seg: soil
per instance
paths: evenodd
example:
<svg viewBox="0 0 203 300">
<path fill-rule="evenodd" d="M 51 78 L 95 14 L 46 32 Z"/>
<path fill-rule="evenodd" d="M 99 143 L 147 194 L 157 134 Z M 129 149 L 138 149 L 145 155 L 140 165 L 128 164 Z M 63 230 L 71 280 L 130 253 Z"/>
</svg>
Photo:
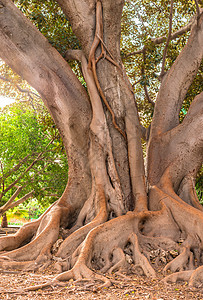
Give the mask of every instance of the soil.
<svg viewBox="0 0 203 300">
<path fill-rule="evenodd" d="M 189 287 L 186 282 L 182 283 L 166 285 L 160 281 L 164 277 L 159 269 L 156 279 L 151 279 L 144 276 L 134 274 L 128 275 L 125 278 L 120 275 L 112 274 L 111 279 L 115 282 L 110 288 L 100 288 L 98 283 L 93 284 L 89 282 L 75 282 L 72 280 L 66 282 L 64 286 L 60 286 L 48 288 L 41 290 L 26 292 L 22 290 L 27 287 L 44 283 L 52 279 L 55 274 L 53 267 L 50 267 L 43 271 L 31 272 L 0 270 L 0 299 L 13 299 L 17 300 L 34 299 L 67 299 L 89 299 L 110 299 L 114 300 L 119 299 L 149 299 L 164 300 L 169 299 L 173 300 L 180 299 L 203 299 L 203 284 L 197 288 Z M 13 291 L 18 289 L 18 292 Z"/>
</svg>

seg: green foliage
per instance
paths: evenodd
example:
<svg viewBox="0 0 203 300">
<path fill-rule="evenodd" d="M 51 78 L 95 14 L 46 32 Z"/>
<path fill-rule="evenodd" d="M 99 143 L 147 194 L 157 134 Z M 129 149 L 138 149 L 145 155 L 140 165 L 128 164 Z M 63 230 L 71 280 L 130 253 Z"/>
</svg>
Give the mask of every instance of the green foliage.
<svg viewBox="0 0 203 300">
<path fill-rule="evenodd" d="M 75 49 L 80 48 L 80 44 L 76 37 L 73 33 L 69 22 L 67 18 L 63 13 L 61 9 L 58 5 L 56 1 L 48 0 L 41 1 L 35 0 L 18 0 L 14 2 L 26 16 L 39 30 L 56 49 L 63 55 L 68 48 Z"/>
<path fill-rule="evenodd" d="M 40 215 L 44 213 L 47 207 L 42 207 L 39 202 L 35 199 L 34 198 L 31 202 L 30 200 L 26 206 L 26 210 L 28 210 L 29 219 L 37 219 Z"/>
<path fill-rule="evenodd" d="M 8 219 L 9 218 L 23 219 L 28 219 L 29 217 L 29 212 L 23 204 L 20 204 L 20 205 L 16 207 L 11 210 L 9 210 L 6 214 Z"/>
<path fill-rule="evenodd" d="M 153 39 L 163 36 L 167 36 L 169 24 L 170 0 L 129 0 L 125 2 L 121 26 L 121 54 L 123 62 L 130 80 L 133 85 L 141 121 L 145 127 L 149 126 L 153 115 L 153 106 L 149 103 L 145 94 L 144 87 L 146 86 L 151 99 L 155 102 L 160 85 L 159 75 L 161 71 L 164 47 L 165 43 L 158 45 L 154 45 Z M 53 163 L 47 167 L 43 161 L 39 162 L 36 169 L 47 170 L 39 174 L 35 172 L 35 185 L 31 183 L 35 190 L 35 194 L 38 199 L 44 199 L 46 190 L 52 186 L 52 191 L 56 191 L 59 186 L 63 186 L 61 179 L 64 183 L 67 179 L 67 172 L 63 173 L 61 169 L 67 168 L 63 151 L 63 146 L 54 124 L 49 115 L 44 109 L 41 104 L 35 102 L 30 98 L 32 104 L 32 108 L 35 112 L 30 119 L 26 119 L 29 114 L 28 112 L 20 113 L 21 108 L 16 108 L 16 112 L 7 112 L 13 116 L 15 121 L 8 122 L 9 130 L 5 129 L 5 135 L 4 139 L 11 139 L 7 146 L 9 150 L 7 153 L 4 149 L 5 160 L 7 154 L 7 160 L 8 166 L 28 154 L 39 153 L 50 139 L 57 135 L 56 139 L 50 147 L 51 159 Z M 34 0 L 14 0 L 15 3 L 48 40 L 50 44 L 56 48 L 63 57 L 67 49 L 80 49 L 80 44 L 73 32 L 69 21 L 55 1 L 49 0 L 42 1 Z M 172 31 L 174 32 L 188 23 L 190 19 L 194 16 L 196 9 L 194 1 L 179 0 L 174 2 Z M 168 48 L 165 66 L 165 71 L 169 70 L 175 60 L 186 43 L 190 33 L 186 33 L 175 40 L 171 41 Z M 187 113 L 191 102 L 197 94 L 201 91 L 203 72 L 203 64 L 188 92 L 180 112 L 181 123 Z M 2 83 L 1 93 L 22 100 L 24 98 L 15 87 L 11 86 L 6 83 Z M 22 80 L 6 66 L 2 64 L 0 67 L 3 74 L 7 74 L 16 83 L 27 86 Z M 71 67 L 85 88 L 86 84 L 80 70 L 80 65 L 76 62 L 69 62 Z M 203 195 L 199 192 L 202 187 L 202 182 L 200 174 L 197 181 L 197 190 L 200 196 Z M 144 58 L 143 53 L 129 56 L 128 54 L 142 49 L 144 46 L 146 50 Z M 17 137 L 15 137 L 13 124 L 19 123 L 17 131 Z M 28 123 L 31 128 L 29 132 L 26 131 L 26 122 Z M 17 141 L 21 143 L 17 147 Z M 54 178 L 50 184 L 50 178 Z M 56 174 L 66 174 L 61 176 Z"/>
<path fill-rule="evenodd" d="M 39 218 L 40 215 L 44 213 L 47 207 L 43 207 L 42 204 L 41 206 L 37 199 L 33 199 L 26 203 L 22 203 L 16 207 L 15 207 L 12 209 L 8 210 L 6 214 L 8 219 L 10 220 L 14 219 L 19 220 L 23 220 L 21 219 L 28 220 L 35 219 Z"/>
<path fill-rule="evenodd" d="M 202 167 L 197 177 L 196 182 L 196 187 L 195 185 L 196 189 L 197 195 L 199 199 L 201 204 L 203 205 L 203 167 Z"/>
<path fill-rule="evenodd" d="M 141 120 L 144 126 L 148 126 L 150 124 L 153 114 L 153 106 L 147 100 L 144 90 L 144 86 L 146 86 L 151 99 L 155 102 L 160 85 L 159 75 L 161 71 L 163 54 L 165 43 L 155 46 L 152 39 L 168 35 L 169 21 L 170 5 L 171 1 L 169 0 L 164 1 L 162 0 L 153 1 L 149 0 L 135 0 L 125 2 L 121 27 L 122 28 L 121 45 L 121 53 L 126 70 L 132 84 L 133 84 Z M 188 23 L 191 18 L 194 14 L 196 9 L 194 1 L 186 1 L 180 0 L 174 2 L 172 31 L 174 32 Z M 169 70 L 171 66 L 186 43 L 190 33 L 186 33 L 175 40 L 171 41 L 168 48 L 165 66 L 165 71 Z M 188 110 L 189 105 L 199 90 L 199 80 L 195 80 L 192 89 L 193 94 L 189 91 L 187 99 L 184 103 L 180 115 L 180 120 L 182 121 L 184 115 Z M 129 54 L 143 49 L 144 46 L 146 50 L 144 59 L 143 53 L 128 56 Z M 201 74 L 196 76 L 202 76 L 202 71 Z"/>
<path fill-rule="evenodd" d="M 159 89 L 161 83 L 159 77 L 161 71 L 163 55 L 165 44 L 155 45 L 152 39 L 168 35 L 170 6 L 171 0 L 159 0 L 155 1 L 147 0 L 134 0 L 132 1 L 126 1 L 124 7 L 121 27 L 122 31 L 121 40 L 121 55 L 129 78 L 134 87 L 134 91 L 142 124 L 146 127 L 150 125 L 153 115 L 153 106 L 147 100 L 144 89 L 146 85 L 151 99 L 155 102 Z M 179 0 L 174 2 L 172 32 L 176 31 L 187 24 L 195 14 L 196 10 L 195 1 L 189 0 L 190 1 Z M 188 91 L 180 112 L 180 122 L 182 122 L 188 111 L 189 107 L 195 96 L 202 91 L 203 62 L 194 80 Z M 174 40 L 170 41 L 167 53 L 165 67 L 165 71 L 169 70 L 188 40 L 189 33 L 187 33 Z M 202 173 L 200 172 L 197 178 L 196 188 L 199 199 L 202 201 L 202 194 L 203 188 Z M 144 49 L 145 46 L 145 58 L 142 53 L 131 55 L 128 54 Z M 201 7 L 203 5 L 201 0 Z"/>
<path fill-rule="evenodd" d="M 7 212 L 7 217 L 10 218 L 16 218 L 14 217 L 21 219 L 23 218 L 28 220 L 31 219 L 36 219 L 45 211 L 47 207 L 42 207 L 38 201 L 37 199 L 33 199 L 27 203 L 22 203 L 18 206 L 12 209 Z"/>
<path fill-rule="evenodd" d="M 1 205 L 8 201 L 15 191 L 17 186 L 23 186 L 23 189 L 18 198 L 34 189 L 34 195 L 43 206 L 53 202 L 61 195 L 67 182 L 68 174 L 68 168 L 67 161 L 62 142 L 58 131 L 45 108 L 38 113 L 29 103 L 16 103 L 6 107 L 0 111 L 0 141 L 1 139 L 0 149 L 1 155 L 0 160 L 1 164 L 0 177 L 0 191 L 3 195 L 0 204 Z M 12 170 L 14 166 L 17 166 L 21 160 L 26 157 L 25 161 L 16 170 Z M 6 189 L 16 180 L 20 178 L 17 183 L 5 193 Z M 35 163 L 27 173 L 27 168 L 34 162 Z M 38 157 L 41 152 L 41 156 Z"/>
</svg>

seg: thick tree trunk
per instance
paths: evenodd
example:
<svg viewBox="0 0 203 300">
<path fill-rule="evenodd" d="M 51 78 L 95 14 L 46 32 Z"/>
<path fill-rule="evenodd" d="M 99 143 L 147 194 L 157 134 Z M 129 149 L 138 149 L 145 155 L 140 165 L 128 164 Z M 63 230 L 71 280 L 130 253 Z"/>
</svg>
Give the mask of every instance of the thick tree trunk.
<svg viewBox="0 0 203 300">
<path fill-rule="evenodd" d="M 202 162 L 203 144 L 202 126 L 203 122 L 203 94 L 198 95 L 194 100 L 184 121 L 179 125 L 178 117 L 185 95 L 200 65 L 203 55 L 203 13 L 193 27 L 188 43 L 169 72 L 165 76 L 161 85 L 155 108 L 147 151 L 147 185 L 141 143 L 142 131 L 132 89 L 122 65 L 120 55 L 120 23 L 124 1 L 97 1 L 61 0 L 57 1 L 72 24 L 72 27 L 82 46 L 82 50 L 67 51 L 66 59 L 75 59 L 81 62 L 83 75 L 87 85 L 88 95 L 73 73 L 68 64 L 60 55 L 17 9 L 11 1 L 1 0 L 0 29 L 0 55 L 13 69 L 27 80 L 41 95 L 62 135 L 67 152 L 69 167 L 69 181 L 61 198 L 55 203 L 36 221 L 25 225 L 13 236 L 0 238 L 0 264 L 1 268 L 33 269 L 48 265 L 54 258 L 56 268 L 61 274 L 57 275 L 52 283 L 65 280 L 87 278 L 91 280 L 103 280 L 105 285 L 111 284 L 108 279 L 92 271 L 92 269 L 110 272 L 130 268 L 125 256 L 129 254 L 136 268 L 141 268 L 146 276 L 157 276 L 150 262 L 151 253 L 156 249 L 168 251 L 168 263 L 164 266 L 163 271 L 171 270 L 175 274 L 165 278 L 166 282 L 190 278 L 190 283 L 195 284 L 201 279 L 203 258 L 203 236 L 202 232 L 203 218 L 202 208 L 197 199 L 192 182 Z M 174 259 L 169 253 L 173 250 L 177 250 L 178 256 Z M 154 263 L 155 269 L 161 263 L 158 255 Z M 63 241 L 57 250 L 59 233 Z"/>
</svg>

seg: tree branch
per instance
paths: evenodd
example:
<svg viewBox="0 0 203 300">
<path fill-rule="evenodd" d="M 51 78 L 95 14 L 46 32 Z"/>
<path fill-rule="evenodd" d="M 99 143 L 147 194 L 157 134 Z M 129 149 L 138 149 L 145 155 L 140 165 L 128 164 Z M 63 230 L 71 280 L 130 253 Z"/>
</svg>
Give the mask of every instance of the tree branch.
<svg viewBox="0 0 203 300">
<path fill-rule="evenodd" d="M 169 160 L 173 161 L 170 167 L 171 173 L 174 183 L 173 183 L 176 190 L 179 185 L 179 180 L 180 180 L 189 174 L 195 178 L 198 171 L 202 164 L 203 154 L 203 130 L 202 132 L 203 124 L 203 92 L 199 93 L 193 101 L 183 122 L 166 134 L 167 138 L 169 141 L 168 147 L 173 150 L 174 153 L 169 153 Z"/>
<path fill-rule="evenodd" d="M 3 176 L 1 177 L 0 178 L 0 189 L 2 184 L 2 189 L 4 192 L 4 180 L 2 179 L 4 175 L 4 171 L 2 162 L 0 159 L 0 165 L 1 171 Z"/>
<path fill-rule="evenodd" d="M 15 207 L 27 200 L 31 197 L 33 196 L 34 192 L 34 190 L 32 190 L 32 191 L 28 193 L 18 200 L 12 203 L 9 204 L 11 205 L 7 205 L 7 203 L 2 207 L 0 209 L 0 214 L 2 214 L 6 211 Z"/>
<path fill-rule="evenodd" d="M 17 164 L 11 169 L 1 177 L 0 176 L 0 181 L 1 183 L 3 179 L 4 180 L 9 177 L 12 173 L 16 172 L 21 166 L 22 164 L 26 162 L 29 158 L 30 157 L 34 156 L 36 154 L 34 153 L 30 154 L 32 155 L 28 155 L 25 157 Z"/>
<path fill-rule="evenodd" d="M 172 34 L 171 33 L 170 40 L 173 40 L 179 37 L 187 32 L 191 30 L 192 25 L 194 22 L 194 17 L 188 24 L 181 28 L 177 31 Z M 151 38 L 151 41 L 156 45 L 164 43 L 167 39 L 167 36 L 164 36 L 156 38 Z M 141 49 L 127 54 L 123 57 L 126 58 L 134 55 L 141 54 L 145 51 L 146 51 L 146 47 L 145 46 Z"/>
<path fill-rule="evenodd" d="M 195 20 L 195 18 L 192 18 L 190 22 L 186 25 L 175 32 L 171 34 L 170 40 L 173 40 L 179 37 L 189 31 L 190 31 Z M 153 38 L 152 40 L 155 45 L 160 44 L 166 41 L 167 37 L 168 36 L 164 36 L 157 38 Z"/>
<path fill-rule="evenodd" d="M 39 161 L 41 157 L 45 152 L 47 148 L 54 140 L 55 139 L 52 139 L 45 148 L 45 150 L 39 153 L 37 157 L 26 169 L 19 177 L 10 184 L 7 188 L 2 191 L 0 195 L 0 199 L 2 199 L 3 196 L 12 188 L 22 179 L 27 172 L 29 172 L 34 165 Z"/>
<path fill-rule="evenodd" d="M 133 87 L 143 80 L 143 78 L 141 78 L 135 82 L 132 86 Z"/>
<path fill-rule="evenodd" d="M 173 9 L 173 0 L 171 0 L 170 12 L 169 23 L 169 29 L 168 36 L 166 42 L 166 43 L 163 54 L 163 59 L 161 72 L 160 76 L 161 78 L 164 74 L 165 61 L 166 59 L 167 51 L 171 37 L 172 29 L 172 25 Z"/>
<path fill-rule="evenodd" d="M 176 191 L 179 187 L 179 185 L 183 178 L 189 174 L 193 177 L 195 177 L 197 172 L 202 164 L 203 154 L 203 130 L 202 132 L 203 124 L 203 92 L 196 96 L 191 105 L 187 114 L 182 123 L 163 134 L 158 135 L 153 139 L 151 139 L 148 148 L 149 177 L 150 183 L 151 185 L 157 184 L 164 173 L 166 171 L 164 179 L 168 178 L 173 184 Z M 155 168 L 158 164 L 160 168 Z"/>
<path fill-rule="evenodd" d="M 202 116 L 203 114 L 203 90 L 201 93 L 196 96 L 192 102 L 186 115 L 182 123 L 183 124 L 188 123 L 188 124 L 193 120 L 191 119 L 195 119 L 196 116 L 202 112 Z"/>
<path fill-rule="evenodd" d="M 149 103 L 150 103 L 154 106 L 155 104 L 149 95 L 146 83 L 144 81 L 144 87 L 145 95 Z M 143 64 L 141 72 L 143 77 L 144 80 L 145 72 L 145 66 L 144 68 L 146 61 L 145 54 L 145 50 L 143 53 Z"/>
<path fill-rule="evenodd" d="M 197 16 L 199 19 L 200 15 L 200 9 L 199 5 L 198 0 L 195 0 L 195 3 L 197 12 Z"/>
<path fill-rule="evenodd" d="M 20 185 L 11 197 L 6 203 L 6 204 L 1 207 L 0 208 L 0 213 L 4 213 L 7 209 L 8 211 L 8 207 L 10 207 L 10 205 L 15 199 L 19 194 L 21 191 L 23 187 L 21 186 Z"/>
<path fill-rule="evenodd" d="M 69 0 L 66 1 L 62 0 L 56 0 L 59 5 L 70 22 L 74 33 L 76 35 L 80 42 L 85 55 L 86 55 L 87 58 L 94 38 L 95 18 L 95 3 L 96 1 L 91 0 L 87 1 L 81 0 L 73 0 L 75 1 Z M 88 35 L 88 41 L 86 38 Z"/>
<path fill-rule="evenodd" d="M 171 68 L 164 77 L 158 94 L 155 107 L 154 114 L 152 122 L 151 135 L 154 136 L 158 134 L 163 133 L 179 125 L 179 113 L 182 106 L 183 101 L 189 88 L 197 73 L 200 65 L 202 61 L 203 53 L 203 12 L 199 19 L 199 26 L 196 21 L 193 26 L 190 36 L 186 45 L 179 55 L 174 63 Z"/>
<path fill-rule="evenodd" d="M 39 98 L 41 97 L 37 94 L 27 89 L 22 89 L 19 85 L 15 83 L 10 79 L 0 75 L 0 80 L 2 80 L 8 82 L 18 89 L 21 93 L 25 93 L 30 97 L 31 94 Z"/>
<path fill-rule="evenodd" d="M 67 99 L 71 103 L 68 108 L 77 109 L 75 108 L 82 105 L 87 106 L 88 100 L 87 95 L 85 90 L 67 63 L 54 47 L 52 47 L 47 40 L 20 11 L 13 3 L 13 1 L 1 0 L 2 6 L 0 17 L 0 56 L 9 66 L 39 92 L 52 114 L 56 122 L 56 110 L 52 108 L 57 106 L 55 99 L 58 91 L 54 90 L 55 85 L 51 81 L 55 75 L 56 76 L 61 85 L 60 90 L 64 89 L 67 93 L 63 100 L 61 96 L 61 101 L 67 103 Z M 57 124 L 61 131 L 63 131 L 62 124 Z M 28 91 L 26 91 L 20 88 L 24 93 Z"/>
</svg>

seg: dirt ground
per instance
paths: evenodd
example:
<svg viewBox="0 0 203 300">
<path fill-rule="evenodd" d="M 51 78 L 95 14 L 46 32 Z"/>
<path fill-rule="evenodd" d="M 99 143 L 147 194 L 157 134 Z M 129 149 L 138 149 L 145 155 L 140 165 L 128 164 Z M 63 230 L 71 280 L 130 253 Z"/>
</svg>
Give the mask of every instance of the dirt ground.
<svg viewBox="0 0 203 300">
<path fill-rule="evenodd" d="M 188 287 L 187 283 L 183 283 L 166 285 L 161 282 L 163 276 L 159 272 L 156 279 L 152 279 L 132 274 L 127 277 L 129 278 L 124 278 L 115 274 L 110 277 L 114 280 L 114 285 L 108 288 L 98 289 L 99 284 L 81 283 L 76 283 L 72 280 L 66 283 L 66 286 L 58 287 L 52 287 L 41 290 L 26 292 L 22 290 L 26 287 L 45 283 L 54 277 L 54 271 L 51 267 L 44 271 L 33 273 L 35 272 L 10 271 L 0 270 L 0 300 L 7 299 L 23 300 L 32 299 L 67 299 L 86 299 L 90 300 L 95 299 L 109 299 L 113 300 L 120 299 L 151 299 L 162 300 L 191 299 L 203 299 L 203 284 L 197 288 L 192 288 Z M 18 293 L 14 291 L 18 289 Z"/>
</svg>

